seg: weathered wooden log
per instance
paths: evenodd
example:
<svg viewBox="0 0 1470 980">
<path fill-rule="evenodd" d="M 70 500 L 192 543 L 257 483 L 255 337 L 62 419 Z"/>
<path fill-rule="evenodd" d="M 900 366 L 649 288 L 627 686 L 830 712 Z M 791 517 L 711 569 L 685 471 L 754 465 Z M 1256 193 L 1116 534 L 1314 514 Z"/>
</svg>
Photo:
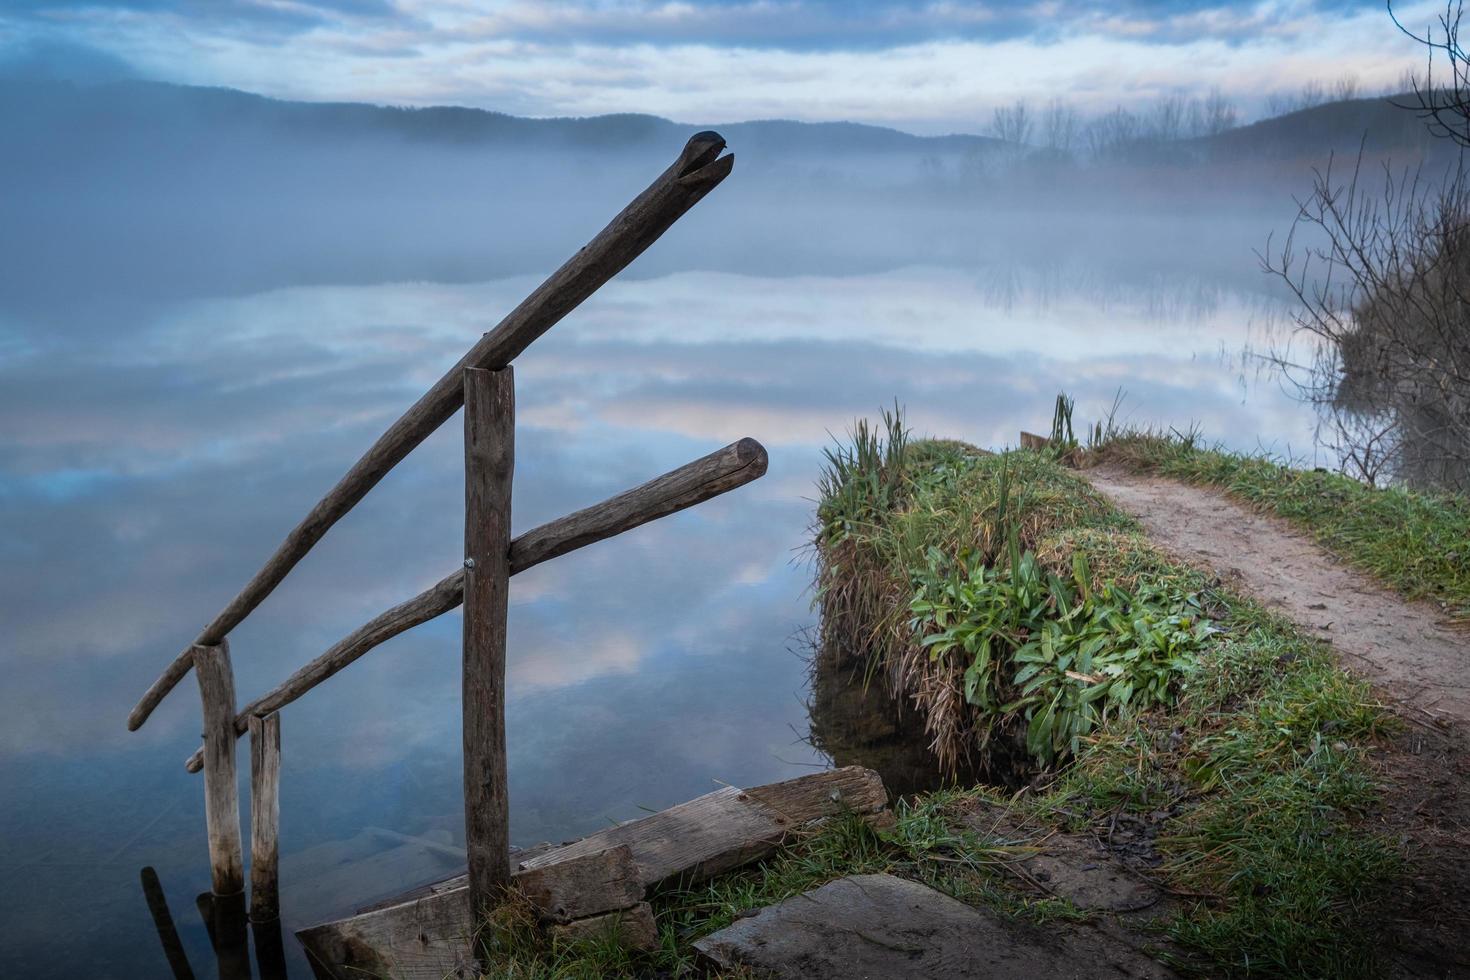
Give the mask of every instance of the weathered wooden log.
<svg viewBox="0 0 1470 980">
<path fill-rule="evenodd" d="M 338 520 L 352 509 L 388 472 L 457 411 L 463 399 L 463 372 L 466 367 L 496 369 L 506 366 L 529 345 L 637 257 L 732 171 L 734 155 L 719 156 L 726 144 L 719 134 L 707 131 L 692 136 L 676 161 L 602 230 L 487 334 L 392 426 L 375 443 L 297 525 L 260 570 L 196 638 L 195 644 L 212 645 L 222 639 L 261 603 Z M 128 730 L 137 730 L 191 667 L 189 650 L 182 652 L 164 671 L 129 714 Z"/>
<path fill-rule="evenodd" d="M 168 906 L 167 899 L 155 870 L 151 866 L 141 869 L 140 878 L 147 905 L 172 975 L 175 980 L 194 980 L 194 975 Z"/>
<path fill-rule="evenodd" d="M 217 896 L 228 896 L 243 892 L 243 860 L 236 772 L 235 692 L 227 640 L 215 645 L 193 647 L 195 671 L 201 696 L 204 740 L 203 759 L 206 820 L 212 879 L 212 892 Z"/>
<path fill-rule="evenodd" d="M 251 755 L 251 830 L 250 917 L 253 922 L 262 923 L 279 917 L 279 779 L 281 755 L 280 713 L 273 713 L 266 717 L 251 715 L 248 720 Z"/>
<path fill-rule="evenodd" d="M 695 505 L 757 479 L 767 471 L 766 450 L 755 439 L 745 438 L 633 489 L 522 534 L 510 543 L 510 570 L 513 575 L 552 558 Z M 273 713 L 301 696 L 387 640 L 457 607 L 463 601 L 464 569 L 452 573 L 421 594 L 380 614 L 295 672 L 281 685 L 243 707 L 237 719 L 236 730 L 243 734 L 250 715 Z M 190 772 L 200 771 L 203 751 L 198 750 L 185 763 Z"/>
<path fill-rule="evenodd" d="M 604 501 L 538 527 L 516 538 L 511 547 L 511 566 L 513 575 L 534 565 L 690 507 L 755 480 L 766 472 L 768 457 L 763 445 L 749 436 L 650 481 Z"/>
<path fill-rule="evenodd" d="M 849 767 L 746 790 L 729 787 L 650 816 L 612 827 L 574 843 L 553 848 L 522 860 L 512 880 L 517 887 L 528 875 L 557 873 L 573 880 L 605 860 L 609 848 L 627 847 L 644 894 L 675 884 L 692 884 L 772 854 L 788 834 L 816 820 L 850 810 L 872 821 L 888 815 L 886 793 L 880 778 L 870 770 Z M 467 882 L 463 877 L 439 883 L 430 890 L 419 889 L 403 901 L 380 905 L 363 913 L 296 932 L 318 976 L 348 978 L 369 975 L 424 980 L 466 975 L 472 929 Z M 590 915 L 573 921 L 585 930 L 617 920 L 590 914 L 591 904 L 583 903 L 577 909 Z M 549 886 L 543 883 L 533 892 L 544 895 L 565 893 L 565 885 Z M 637 927 L 641 919 L 636 906 L 623 912 L 627 923 Z M 616 889 L 610 902 L 627 900 Z"/>
<path fill-rule="evenodd" d="M 1049 438 L 1022 430 L 1020 433 L 1020 447 L 1023 449 L 1040 451 L 1044 449 L 1048 446 L 1050 442 Z"/>
<path fill-rule="evenodd" d="M 513 367 L 496 370 L 466 369 L 464 373 L 465 556 L 462 674 L 462 732 L 466 844 L 471 910 L 486 913 L 501 901 L 510 880 L 508 779 L 505 734 L 505 681 L 515 409 Z"/>
</svg>

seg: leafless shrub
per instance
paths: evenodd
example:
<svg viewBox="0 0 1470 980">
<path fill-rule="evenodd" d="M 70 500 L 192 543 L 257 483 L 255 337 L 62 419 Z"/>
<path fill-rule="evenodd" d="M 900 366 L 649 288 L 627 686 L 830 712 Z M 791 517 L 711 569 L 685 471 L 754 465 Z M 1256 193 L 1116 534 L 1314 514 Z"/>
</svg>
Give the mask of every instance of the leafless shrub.
<svg viewBox="0 0 1470 980">
<path fill-rule="evenodd" d="M 1319 172 L 1284 244 L 1262 257 L 1265 268 L 1285 283 L 1297 301 L 1293 338 L 1310 342 L 1305 360 L 1282 347 L 1272 353 L 1273 362 L 1304 396 L 1322 409 L 1325 442 L 1337 449 L 1346 469 L 1374 483 L 1389 475 L 1411 484 L 1470 490 L 1470 181 L 1461 166 L 1439 181 L 1427 180 L 1421 171 L 1394 172 L 1385 166 L 1381 188 L 1365 188 L 1360 159 L 1347 183 L 1335 182 L 1331 167 Z"/>
<path fill-rule="evenodd" d="M 1409 78 L 1411 95 L 1405 106 L 1415 111 L 1429 123 L 1432 132 L 1439 136 L 1449 138 L 1462 147 L 1470 147 L 1470 61 L 1458 38 L 1458 31 L 1463 13 L 1463 0 L 1447 0 L 1445 11 L 1438 19 L 1438 29 L 1428 28 L 1421 34 L 1406 26 L 1394 11 L 1390 0 L 1389 13 L 1401 31 L 1424 46 L 1427 53 L 1426 70 L 1422 76 L 1415 74 Z"/>
</svg>

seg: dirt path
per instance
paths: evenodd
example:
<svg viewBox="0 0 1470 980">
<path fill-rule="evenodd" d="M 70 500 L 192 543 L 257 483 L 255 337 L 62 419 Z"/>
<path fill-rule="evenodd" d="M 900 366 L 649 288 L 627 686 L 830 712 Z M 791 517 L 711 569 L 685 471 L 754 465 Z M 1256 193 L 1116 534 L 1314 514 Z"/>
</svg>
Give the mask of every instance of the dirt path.
<svg viewBox="0 0 1470 980">
<path fill-rule="evenodd" d="M 1361 573 L 1339 563 L 1305 535 L 1279 519 L 1259 514 L 1213 490 L 1099 467 L 1086 473 L 1097 488 L 1140 521 L 1154 542 L 1184 561 L 1211 569 L 1235 587 L 1331 642 L 1345 666 L 1370 680 L 1386 703 L 1394 704 L 1411 724 L 1377 747 L 1372 760 L 1386 783 L 1382 811 L 1365 818 L 1365 825 L 1388 838 L 1402 840 L 1404 856 L 1411 868 L 1382 899 L 1379 921 L 1390 978 L 1470 978 L 1470 818 L 1470 641 L 1470 634 L 1441 627 L 1432 606 L 1405 601 Z"/>
<path fill-rule="evenodd" d="M 1252 511 L 1215 490 L 1100 467 L 1085 474 L 1099 490 L 1140 521 L 1153 541 L 1182 560 L 1210 569 L 1265 604 L 1332 643 L 1345 665 L 1368 679 L 1387 697 L 1424 720 L 1470 724 L 1470 634 L 1440 626 L 1436 611 L 1427 604 L 1406 602 L 1362 573 L 1340 563 L 1304 534 L 1281 520 Z"/>
</svg>

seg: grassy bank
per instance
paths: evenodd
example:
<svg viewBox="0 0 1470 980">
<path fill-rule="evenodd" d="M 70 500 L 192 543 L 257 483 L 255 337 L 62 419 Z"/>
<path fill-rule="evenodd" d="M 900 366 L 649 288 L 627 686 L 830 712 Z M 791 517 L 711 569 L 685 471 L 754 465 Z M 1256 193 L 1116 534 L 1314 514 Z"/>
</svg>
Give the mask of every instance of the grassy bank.
<svg viewBox="0 0 1470 980">
<path fill-rule="evenodd" d="M 1397 487 L 1374 488 L 1343 476 L 1323 471 L 1295 469 L 1269 459 L 1231 453 L 1203 446 L 1195 435 L 1126 433 L 1107 435 L 1087 453 L 1091 461 L 1118 464 L 1136 472 L 1154 473 L 1188 482 L 1217 487 L 1242 500 L 1280 516 L 1311 533 L 1317 541 L 1340 558 L 1372 574 L 1407 597 L 1435 602 L 1452 618 L 1470 623 L 1470 498 L 1452 494 L 1415 491 Z"/>
<path fill-rule="evenodd" d="M 547 948 L 508 928 L 492 975 L 508 977 L 680 976 L 697 972 L 690 943 L 747 913 L 847 874 L 885 871 L 924 882 L 965 902 L 1059 927 L 1090 914 L 1017 878 L 1013 866 L 1037 841 L 1059 830 L 1113 842 L 1121 825 L 1136 829 L 1117 856 L 1163 887 L 1170 900 L 1141 936 L 1178 967 L 1223 976 L 1362 977 L 1378 975 L 1371 921 L 1375 896 L 1400 867 L 1394 845 L 1363 828 L 1378 795 L 1367 756 L 1390 723 L 1363 686 L 1336 668 L 1324 646 L 1240 596 L 1213 590 L 1200 573 L 1170 562 L 1079 476 L 1040 452 L 988 455 L 959 442 L 909 441 L 898 419 L 877 430 L 859 426 L 851 442 L 830 451 L 814 533 L 823 621 L 820 640 L 888 678 L 925 720 L 928 735 L 947 764 L 970 757 L 1024 789 L 967 786 L 899 802 L 893 827 L 877 830 L 854 819 L 836 820 L 762 864 L 654 901 L 662 948 L 634 956 L 607 944 Z"/>
<path fill-rule="evenodd" d="M 1376 798 L 1365 753 L 1388 721 L 1364 687 L 1334 666 L 1325 647 L 1240 596 L 1207 590 L 1203 575 L 1168 561 L 1079 477 L 1038 452 L 987 456 L 953 443 L 908 443 L 899 421 L 892 417 L 881 434 L 859 427 L 851 444 L 831 451 L 817 530 L 824 644 L 842 644 L 891 676 L 928 718 L 940 754 L 995 753 L 997 740 L 1010 740 L 1010 759 L 1044 771 L 1039 787 L 1003 803 L 1054 826 L 1103 836 L 1122 813 L 1144 821 L 1157 849 L 1157 879 L 1186 900 L 1164 929 L 1190 959 L 1224 975 L 1372 976 L 1373 946 L 1357 925 L 1368 913 L 1375 888 L 1396 866 L 1391 846 L 1353 826 Z M 1043 569 L 1040 607 L 1023 622 L 994 616 L 988 602 L 933 603 L 936 566 L 963 567 L 962 581 L 1009 580 L 1030 560 Z M 1099 707 L 1073 721 L 1073 736 L 1043 745 L 1028 737 L 1053 704 Z M 1053 696 L 1029 699 L 1039 646 L 1054 657 Z M 971 682 L 976 663 L 992 673 L 989 691 Z M 1013 590 L 999 596 L 1012 610 L 1034 600 Z M 1086 605 L 1083 594 L 1113 599 Z M 1423 514 L 1426 503 L 1404 495 Z"/>
</svg>

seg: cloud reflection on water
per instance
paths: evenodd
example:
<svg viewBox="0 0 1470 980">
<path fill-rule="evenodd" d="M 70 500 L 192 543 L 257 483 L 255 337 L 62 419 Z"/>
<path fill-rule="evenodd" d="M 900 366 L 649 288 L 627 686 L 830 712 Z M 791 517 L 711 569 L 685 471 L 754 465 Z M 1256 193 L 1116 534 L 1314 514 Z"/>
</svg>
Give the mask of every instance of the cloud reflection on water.
<svg viewBox="0 0 1470 980">
<path fill-rule="evenodd" d="M 771 449 L 769 475 L 746 489 L 536 568 L 513 583 L 509 672 L 513 833 L 520 842 L 568 836 L 709 790 L 713 779 L 752 783 L 797 774 L 820 758 L 802 742 L 804 666 L 786 646 L 811 619 L 801 552 L 821 446 L 850 422 L 898 398 L 916 429 L 999 446 L 1044 423 L 1058 388 L 1078 396 L 1080 417 L 1095 418 L 1124 386 L 1135 421 L 1201 422 L 1212 435 L 1253 446 L 1258 433 L 1305 442 L 1305 412 L 1269 387 L 1247 397 L 1218 351 L 1244 342 L 1256 301 L 1224 293 L 1203 304 L 1164 296 L 1038 296 L 956 268 L 911 266 L 865 275 L 760 275 L 689 271 L 613 283 L 551 332 L 519 361 L 515 528 L 521 531 L 634 485 L 747 434 Z M 138 863 L 158 864 L 176 906 L 201 881 L 204 855 L 198 786 L 179 766 L 196 741 L 199 708 L 188 683 L 134 736 L 122 730 L 128 708 L 157 670 L 254 570 L 301 514 L 408 403 L 535 282 L 521 276 L 487 283 L 298 287 L 237 296 L 163 302 L 101 344 L 93 327 L 53 336 L 22 323 L 15 336 L 36 338 L 0 361 L 0 577 L 9 683 L 0 690 L 0 822 L 9 837 L 4 866 L 54 890 L 19 922 L 0 961 L 27 964 L 50 941 L 59 906 L 84 900 L 99 918 L 93 946 L 124 944 L 138 913 L 109 890 L 34 862 L 84 839 L 114 860 L 102 877 L 130 896 Z M 285 711 L 284 851 L 308 875 L 327 844 L 374 825 L 412 833 L 459 833 L 459 616 L 451 615 L 397 638 Z M 387 477 L 232 637 L 240 696 L 262 691 L 369 617 L 434 582 L 460 561 L 463 452 L 455 419 Z M 301 898 L 349 903 L 361 894 Z"/>
</svg>

